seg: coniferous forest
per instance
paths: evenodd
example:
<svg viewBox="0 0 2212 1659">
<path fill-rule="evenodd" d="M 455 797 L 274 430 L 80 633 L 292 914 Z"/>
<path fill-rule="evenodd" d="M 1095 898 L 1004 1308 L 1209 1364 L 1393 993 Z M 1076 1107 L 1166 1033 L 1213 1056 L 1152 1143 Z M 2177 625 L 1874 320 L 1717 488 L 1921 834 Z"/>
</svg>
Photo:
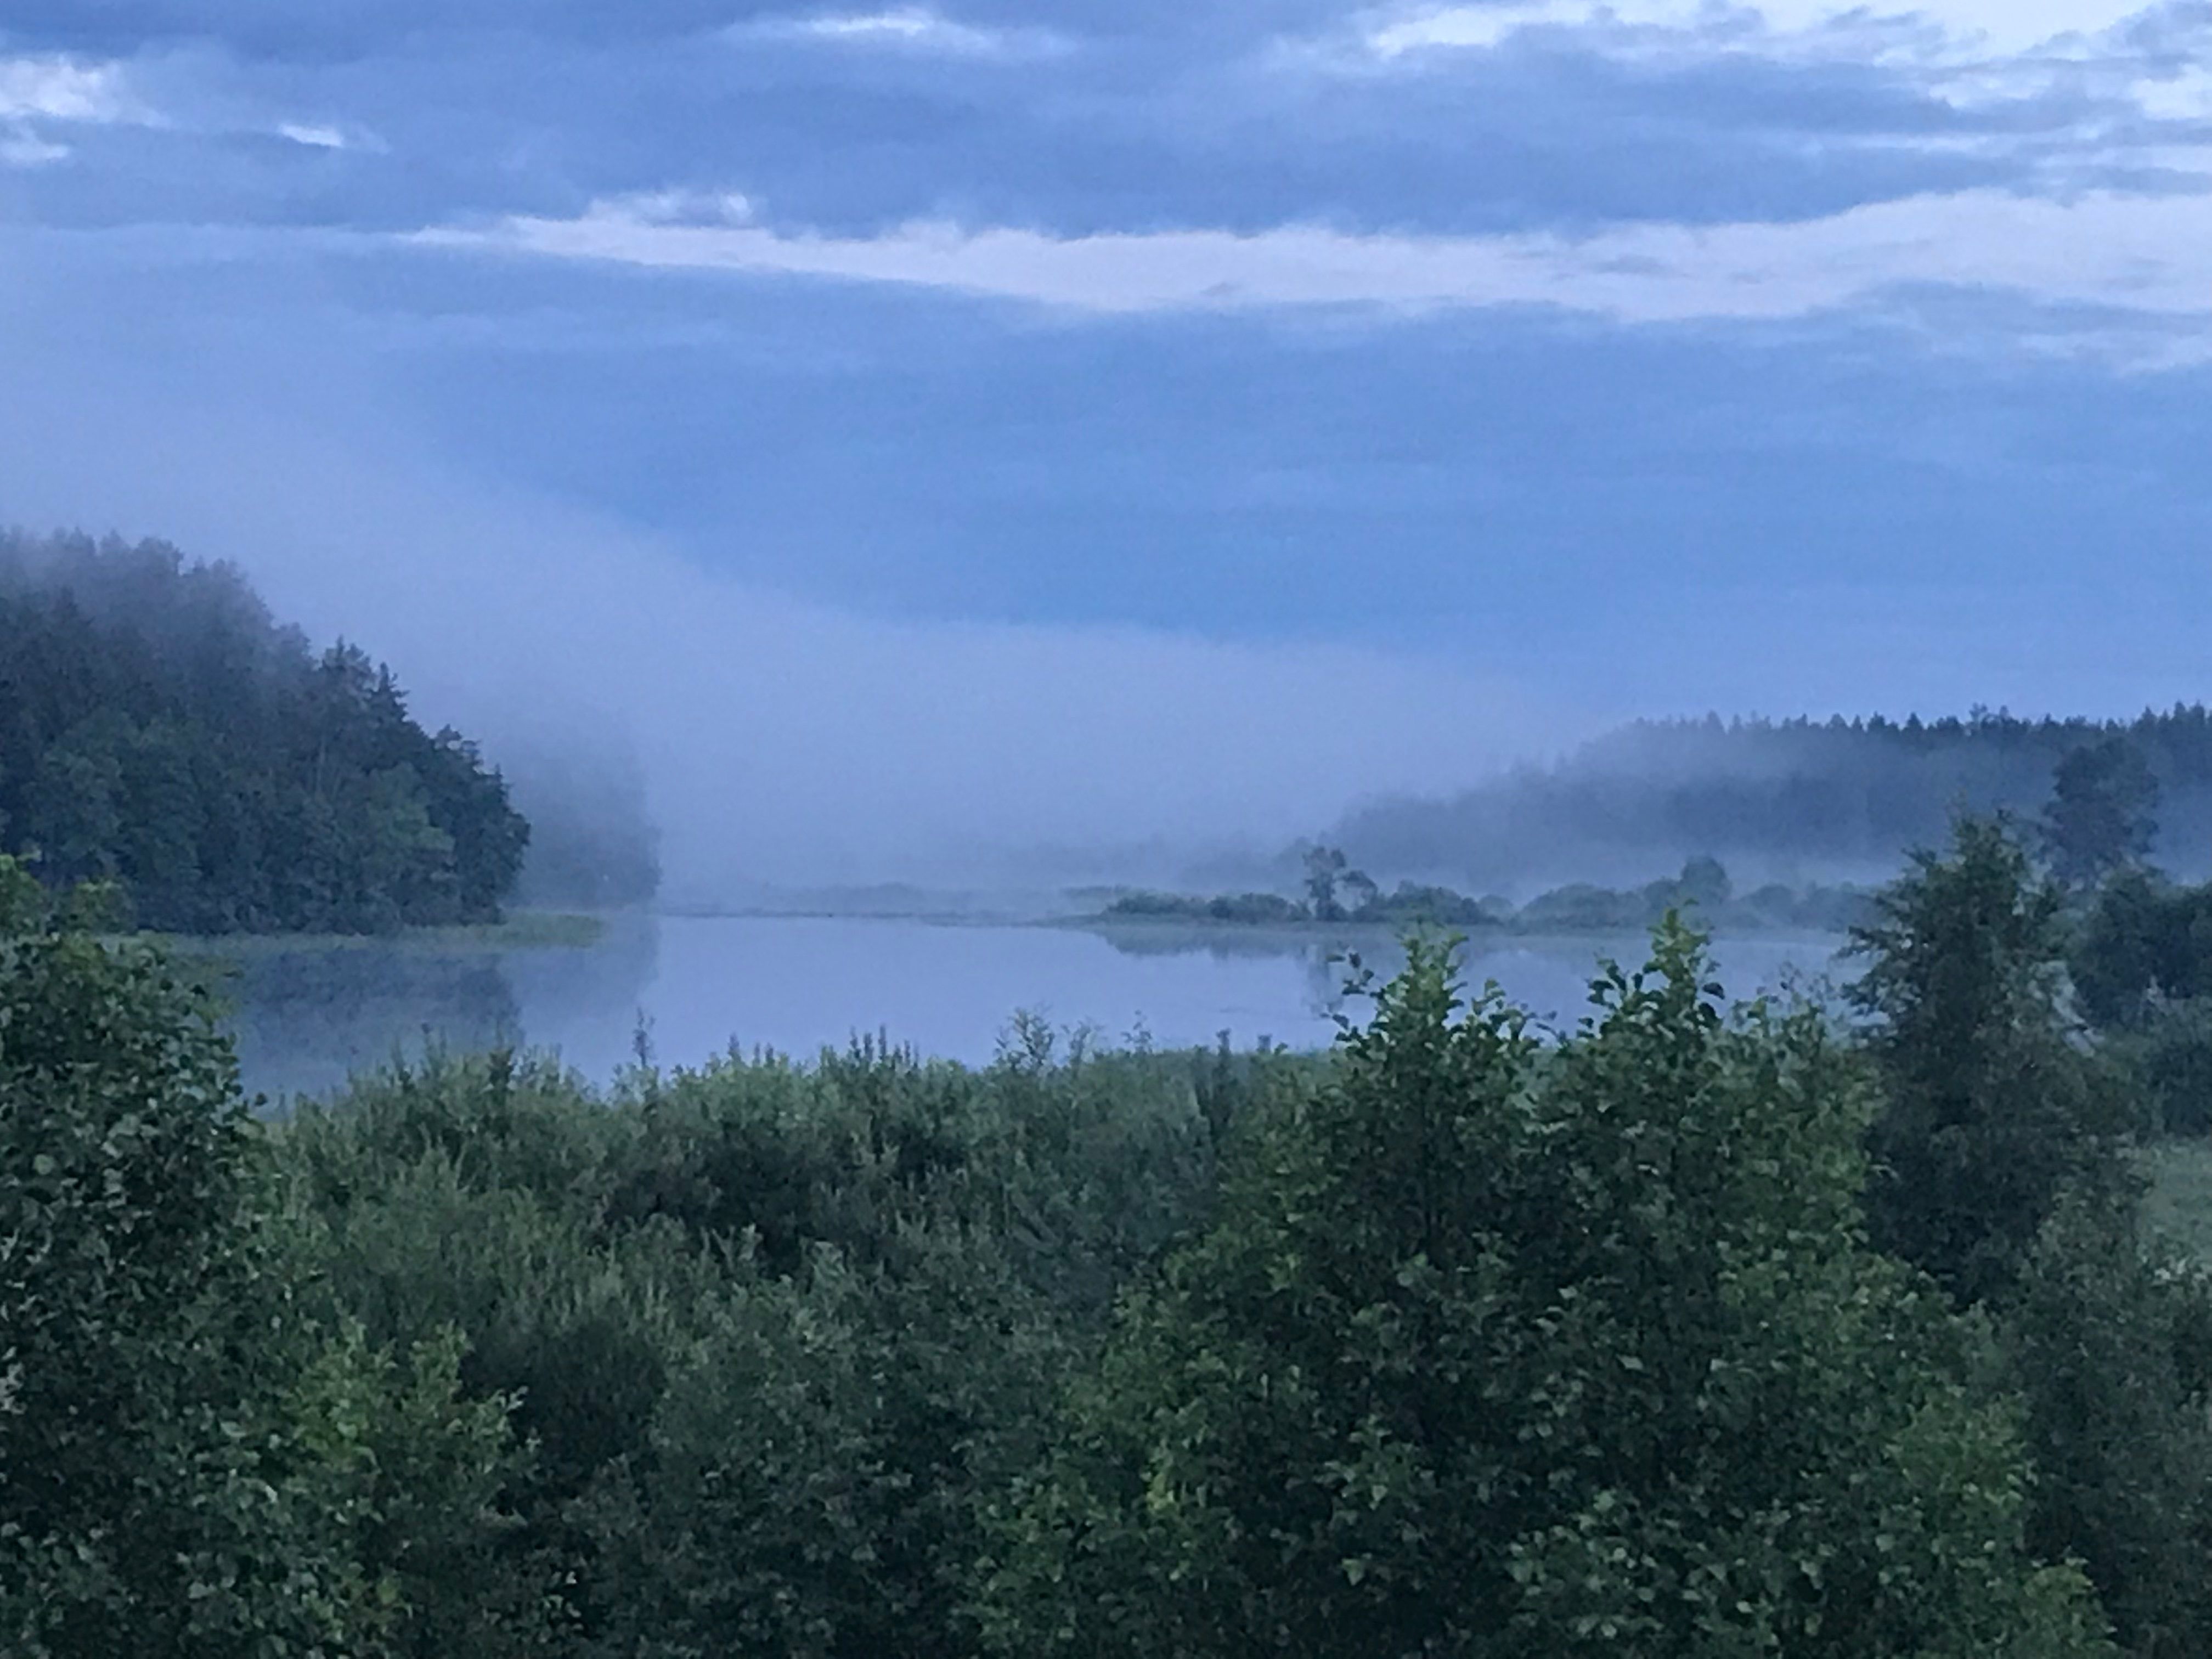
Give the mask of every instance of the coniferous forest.
<svg viewBox="0 0 2212 1659">
<path fill-rule="evenodd" d="M 190 562 L 163 544 L 1 535 L 0 547 L 0 844 L 53 885 L 94 879 L 118 883 L 140 926 L 173 932 L 383 931 L 403 926 L 494 921 L 520 868 L 530 828 L 510 805 L 504 781 L 457 731 L 425 732 L 389 672 L 349 645 L 314 653 L 297 630 L 278 626 L 235 568 Z"/>
<path fill-rule="evenodd" d="M 2129 721 L 2026 716 L 1982 709 L 1964 717 L 1638 720 L 1599 737 L 1550 765 L 1528 765 L 1448 798 L 1378 802 L 1356 812 L 1329 835 L 1362 865 L 1492 886 L 1650 878 L 1696 856 L 1718 857 L 1733 869 L 1798 873 L 1887 872 L 1913 848 L 1939 842 L 1956 811 L 2040 813 L 2060 766 L 2117 768 L 2123 781 L 2158 797 L 2155 854 L 2169 868 L 2203 878 L 2212 867 L 2212 711 L 2197 704 L 2145 713 Z"/>
</svg>

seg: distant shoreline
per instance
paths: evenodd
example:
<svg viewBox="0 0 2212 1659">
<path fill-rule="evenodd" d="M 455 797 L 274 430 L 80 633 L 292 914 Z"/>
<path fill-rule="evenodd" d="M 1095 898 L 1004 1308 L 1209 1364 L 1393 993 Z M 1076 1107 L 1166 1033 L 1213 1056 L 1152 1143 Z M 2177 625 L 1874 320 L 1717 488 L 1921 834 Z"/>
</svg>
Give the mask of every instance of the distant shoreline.
<svg viewBox="0 0 2212 1659">
<path fill-rule="evenodd" d="M 587 949 L 601 942 L 609 928 L 607 917 L 592 914 L 519 910 L 497 923 L 403 928 L 388 933 L 278 933 L 184 934 L 146 933 L 130 936 L 185 954 L 204 956 L 263 956 L 293 952 L 377 949 L 484 953 L 525 950 Z"/>
<path fill-rule="evenodd" d="M 1030 925 L 1134 937 L 1193 936 L 1262 942 L 1341 941 L 1348 945 L 1393 944 L 1412 933 L 1431 938 L 1457 936 L 1472 947 L 1509 942 L 1578 941 L 1635 936 L 1649 930 L 1633 926 L 1571 927 L 1553 922 L 1523 927 L 1510 921 L 1474 925 L 1410 921 L 1283 921 L 1249 922 L 1190 916 L 1137 916 L 1103 914 L 1043 921 Z M 1713 938 L 1818 942 L 1848 939 L 1845 932 L 1795 925 L 1721 925 L 1709 929 Z M 1694 912 L 1684 913 L 1692 926 L 1700 925 Z"/>
<path fill-rule="evenodd" d="M 1103 936 L 1157 939 L 1182 936 L 1280 946 L 1338 940 L 1353 947 L 1394 944 L 1413 933 L 1431 937 L 1458 935 L 1476 948 L 1493 941 L 1572 941 L 1642 935 L 1648 928 L 1637 925 L 1575 927 L 1552 921 L 1524 927 L 1513 921 L 1468 924 L 1411 921 L 1242 921 L 1189 915 L 1135 915 L 1097 912 L 1038 915 L 973 911 L 816 907 L 784 908 L 747 905 L 721 909 L 691 908 L 654 911 L 661 918 L 690 921 L 796 921 L 897 922 L 933 927 L 1030 929 L 1085 932 Z M 1799 924 L 1723 924 L 1711 928 L 1713 938 L 1820 941 L 1844 939 L 1845 932 Z M 1694 910 L 1685 916 L 1698 926 Z"/>
</svg>

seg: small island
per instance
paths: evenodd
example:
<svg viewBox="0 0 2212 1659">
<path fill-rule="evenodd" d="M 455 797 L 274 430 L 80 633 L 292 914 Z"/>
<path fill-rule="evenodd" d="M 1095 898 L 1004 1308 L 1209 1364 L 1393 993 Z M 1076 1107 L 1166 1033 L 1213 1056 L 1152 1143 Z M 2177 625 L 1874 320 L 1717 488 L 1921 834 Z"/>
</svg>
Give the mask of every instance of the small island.
<svg viewBox="0 0 2212 1659">
<path fill-rule="evenodd" d="M 1712 856 L 1692 857 L 1677 875 L 1624 890 L 1578 882 L 1547 890 L 1520 904 L 1498 894 L 1476 897 L 1443 885 L 1402 880 L 1389 890 L 1351 863 L 1342 848 L 1319 845 L 1305 852 L 1303 896 L 1262 890 L 1209 895 L 1146 890 L 1121 890 L 1079 925 L 1108 928 L 1157 924 L 1260 930 L 1370 928 L 1399 931 L 1424 928 L 1529 935 L 1621 933 L 1649 928 L 1672 910 L 1692 914 L 1700 925 L 1720 932 L 1841 933 L 1869 919 L 1870 895 L 1850 885 L 1768 884 L 1740 895 L 1724 866 Z"/>
</svg>

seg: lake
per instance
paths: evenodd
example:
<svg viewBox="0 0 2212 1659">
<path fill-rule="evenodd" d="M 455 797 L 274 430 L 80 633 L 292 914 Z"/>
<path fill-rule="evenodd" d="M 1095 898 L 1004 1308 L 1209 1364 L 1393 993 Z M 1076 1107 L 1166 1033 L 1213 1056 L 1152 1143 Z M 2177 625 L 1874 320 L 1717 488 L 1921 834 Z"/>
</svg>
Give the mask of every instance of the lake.
<svg viewBox="0 0 2212 1659">
<path fill-rule="evenodd" d="M 1090 1026 L 1109 1042 L 1145 1033 L 1158 1047 L 1212 1043 L 1224 1030 L 1240 1048 L 1264 1039 L 1307 1048 L 1330 1041 L 1346 969 L 1328 945 L 1309 937 L 1135 928 L 1109 936 L 1075 928 L 841 918 L 621 916 L 592 946 L 497 950 L 398 943 L 248 952 L 228 990 L 246 1088 L 272 1097 L 331 1091 L 354 1073 L 440 1042 L 459 1048 L 510 1042 L 556 1050 L 567 1063 L 603 1083 L 643 1047 L 662 1066 L 694 1066 L 735 1045 L 806 1056 L 866 1032 L 969 1063 L 988 1063 L 1017 1011 L 1036 1012 L 1061 1027 Z M 1496 979 L 1511 997 L 1542 1014 L 1574 1018 L 1601 952 L 1640 961 L 1641 938 L 1488 941 L 1467 959 L 1470 982 Z M 1716 950 L 1729 994 L 1746 996 L 1827 966 L 1836 939 L 1722 939 Z M 1386 943 L 1370 963 L 1387 973 L 1396 952 Z"/>
</svg>

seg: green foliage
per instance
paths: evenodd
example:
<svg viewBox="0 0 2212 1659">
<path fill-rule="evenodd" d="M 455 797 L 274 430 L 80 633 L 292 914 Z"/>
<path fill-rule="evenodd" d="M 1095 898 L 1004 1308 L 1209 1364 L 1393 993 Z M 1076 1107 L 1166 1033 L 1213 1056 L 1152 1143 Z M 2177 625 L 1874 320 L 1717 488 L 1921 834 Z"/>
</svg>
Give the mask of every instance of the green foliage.
<svg viewBox="0 0 2212 1659">
<path fill-rule="evenodd" d="M 1747 929 L 1787 928 L 1841 932 L 1866 919 L 1867 897 L 1854 888 L 1768 886 L 1740 898 L 1724 866 L 1709 856 L 1691 859 L 1678 876 L 1626 890 L 1577 882 L 1540 894 L 1517 911 L 1504 899 L 1476 899 L 1448 887 L 1403 880 L 1388 894 L 1362 872 L 1340 869 L 1341 853 L 1318 848 L 1308 855 L 1316 872 L 1304 905 L 1277 894 L 1257 892 L 1209 896 L 1144 890 L 1115 894 L 1102 915 L 1111 920 L 1152 919 L 1267 925 L 1356 923 L 1366 927 L 1477 928 L 1506 927 L 1522 933 L 1635 933 L 1650 928 L 1674 909 L 1693 907 L 1702 925 Z"/>
<path fill-rule="evenodd" d="M 549 1066 L 501 1055 L 440 1060 L 364 1083 L 341 1109 L 303 1110 L 277 1140 L 298 1200 L 319 1224 L 319 1273 L 374 1344 L 401 1352 L 450 1325 L 467 1338 L 459 1375 L 475 1396 L 517 1399 L 513 1421 L 532 1455 L 506 1477 L 493 1508 L 515 1519 L 484 1582 L 501 1606 L 553 1604 L 523 1652 L 969 1655 L 976 1645 L 963 1606 L 984 1500 L 1030 1460 L 1066 1358 L 1100 1323 L 1115 1291 L 1198 1223 L 1212 1197 L 1216 1148 L 1277 1060 L 1227 1054 L 1093 1054 L 1023 1020 L 998 1065 L 979 1073 L 866 1042 L 802 1067 L 772 1056 L 729 1057 L 696 1073 L 637 1073 L 609 1100 Z"/>
<path fill-rule="evenodd" d="M 404 925 L 494 920 L 522 861 L 529 827 L 509 806 L 506 785 L 457 732 L 428 732 L 415 721 L 389 672 L 349 646 L 313 656 L 296 632 L 278 629 L 238 573 L 228 566 L 187 565 L 166 545 L 0 535 L 0 653 L 11 665 L 0 708 L 0 830 L 8 852 L 37 855 L 36 873 L 48 883 L 116 882 L 128 896 L 140 923 L 163 932 L 380 931 Z"/>
<path fill-rule="evenodd" d="M 2142 1025 L 2166 1005 L 2212 995 L 2212 886 L 2175 885 L 2145 870 L 2123 870 L 2100 888 L 2081 923 L 2069 960 L 2085 1012 L 2102 1027 L 2120 1028 Z"/>
<path fill-rule="evenodd" d="M 313 1654 L 341 1650 L 356 1627 L 351 1564 L 325 1547 L 313 1479 L 295 1468 L 278 1407 L 293 1327 L 283 1283 L 257 1216 L 258 1158 L 228 1051 L 200 1000 L 155 955 L 70 935 L 41 934 L 0 943 L 0 1647 L 27 1656 Z"/>
<path fill-rule="evenodd" d="M 234 1060 L 203 996 L 159 952 L 74 933 L 39 933 L 0 941 L 0 1648 L 28 1659 L 442 1655 L 468 1626 L 436 1619 L 499 1527 L 484 1505 L 512 1455 L 504 1399 L 459 1397 L 458 1339 L 440 1331 L 399 1360 L 315 1306 L 307 1265 L 314 1229 L 283 1209 L 261 1131 L 238 1093 Z"/>
<path fill-rule="evenodd" d="M 2203 1653 L 2212 1626 L 2212 1586 L 2202 1569 L 2212 1540 L 2212 1284 L 2203 1266 L 2175 1260 L 2141 1235 L 2131 1191 L 2118 1194 L 2070 1194 L 2039 1235 L 2004 1323 L 2006 1342 L 2028 1405 L 2027 1437 L 2038 1468 L 2028 1523 L 2029 1540 L 2044 1559 L 2077 1559 L 2084 1562 L 2126 1651 L 2146 1659 L 2179 1659 Z"/>
<path fill-rule="evenodd" d="M 1109 903 L 1103 914 L 1112 918 L 1205 921 L 1261 925 L 1296 923 L 1311 919 L 1307 911 L 1295 902 L 1273 893 L 1251 892 L 1209 897 L 1143 890 L 1118 895 Z"/>
<path fill-rule="evenodd" d="M 2150 850 L 2157 830 L 2152 813 L 2159 797 L 2159 785 L 2139 747 L 2121 737 L 2110 736 L 2071 750 L 2055 769 L 2052 795 L 2039 827 L 2055 876 L 2063 883 L 2077 887 L 2091 887 L 2108 874 L 2142 860 Z"/>
<path fill-rule="evenodd" d="M 296 1381 L 289 1397 L 289 1426 L 314 1478 L 319 1522 L 331 1529 L 357 1588 L 364 1642 L 371 1632 L 383 1652 L 434 1659 L 453 1653 L 530 1653 L 550 1631 L 546 1603 L 506 1571 L 499 1545 L 515 1523 L 495 1507 L 503 1484 L 523 1463 L 508 1425 L 516 1401 L 504 1395 L 465 1398 L 460 1373 L 465 1343 L 450 1325 L 411 1346 L 404 1357 L 370 1343 L 358 1322 L 346 1321 Z"/>
<path fill-rule="evenodd" d="M 2024 850 L 2003 821 L 1966 818 L 1957 823 L 1949 854 L 1917 854 L 1909 872 L 1877 898 L 1877 920 L 1855 932 L 1853 948 L 1869 964 L 1850 995 L 1874 1025 L 1869 1044 L 1883 1084 L 1884 1108 L 1870 1138 L 1877 1168 L 1868 1196 L 1874 1240 L 1930 1273 L 1965 1303 L 2002 1295 L 2069 1186 L 2111 1184 L 2126 1107 L 2081 1047 L 2065 1006 L 2059 894 L 2037 876 Z"/>
<path fill-rule="evenodd" d="M 1419 945 L 1326 1085 L 1268 1117 L 1212 1230 L 1127 1304 L 1104 1356 L 1075 1387 L 1046 1462 L 1002 1510 L 983 1601 L 994 1647 L 1007 1654 L 1748 1655 L 2088 1654 L 2102 1651 L 2094 1609 L 2074 1573 L 2033 1566 L 2021 1547 L 2026 1473 L 2011 1410 L 1974 1389 L 1974 1337 L 1900 1270 L 1865 1251 L 1855 1228 L 1866 1096 L 1818 1017 L 1755 1009 L 1730 1026 L 1711 1007 L 1698 940 L 1670 925 L 1645 973 L 1601 981 L 1592 1021 L 1548 1056 L 1492 994 L 1463 1009 L 1444 957 Z"/>
<path fill-rule="evenodd" d="M 1473 927 L 1495 924 L 1502 919 L 1492 903 L 1474 899 L 1444 887 L 1402 881 L 1389 894 L 1370 893 L 1354 912 L 1356 919 L 1364 923 L 1380 923 L 1395 927 Z"/>
<path fill-rule="evenodd" d="M 205 1002 L 159 953 L 41 928 L 55 900 L 17 881 L 18 933 L 0 941 L 0 1650 L 34 1659 L 479 1656 L 483 1659 L 1227 1655 L 2070 1659 L 2106 1652 L 2105 1615 L 2137 1659 L 2203 1653 L 2212 1614 L 2197 1567 L 2212 1540 L 2212 1285 L 2151 1239 L 2111 1135 L 2108 1060 L 2067 1023 L 2056 898 L 2001 826 L 1971 823 L 1882 898 L 1852 1030 L 1797 1006 L 1722 1010 L 1700 937 L 1665 919 L 1642 972 L 1606 969 L 1583 1024 L 1554 1041 L 1490 991 L 1463 999 L 1447 951 L 1425 943 L 1328 1056 L 1107 1051 L 1018 1017 L 992 1066 L 969 1070 L 871 1041 L 799 1064 L 765 1053 L 593 1090 L 550 1061 L 498 1051 L 393 1068 L 274 1127 L 249 1117 Z"/>
</svg>

